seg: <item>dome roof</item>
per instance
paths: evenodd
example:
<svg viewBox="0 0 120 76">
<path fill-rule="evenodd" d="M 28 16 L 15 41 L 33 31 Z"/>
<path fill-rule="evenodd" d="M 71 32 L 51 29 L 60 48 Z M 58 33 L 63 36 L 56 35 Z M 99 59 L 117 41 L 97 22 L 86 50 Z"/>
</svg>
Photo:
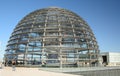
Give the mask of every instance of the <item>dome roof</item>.
<svg viewBox="0 0 120 76">
<path fill-rule="evenodd" d="M 29 21 L 30 19 L 30 22 L 39 21 L 40 21 L 40 19 L 44 21 L 45 21 L 48 16 L 52 16 L 51 18 L 51 20 L 53 16 L 53 20 L 54 19 L 57 18 L 55 19 L 62 21 L 60 20 L 65 20 L 65 22 L 68 18 L 70 22 L 71 21 L 74 22 L 72 21 L 81 22 L 85 24 L 87 23 L 79 16 L 73 12 L 72 12 L 68 10 L 56 7 L 50 7 L 48 8 L 40 9 L 32 12 L 23 18 L 20 23 L 23 23 L 24 21 L 24 23 Z M 41 17 L 43 18 L 40 18 Z"/>
<path fill-rule="evenodd" d="M 33 61 L 35 65 L 40 64 L 48 63 L 46 64 L 49 65 L 49 64 L 52 66 L 57 65 L 55 66 L 67 65 L 67 67 L 70 63 L 73 67 L 75 63 L 81 62 L 80 58 L 84 60 L 81 60 L 85 63 L 87 63 L 91 64 L 92 62 L 95 63 L 97 62 L 98 58 L 99 51 L 96 39 L 92 31 L 86 22 L 79 16 L 73 12 L 72 12 L 68 10 L 56 7 L 50 7 L 48 8 L 40 9 L 32 12 L 30 13 L 21 20 L 15 28 L 11 36 L 7 46 L 6 53 L 6 58 L 13 59 L 15 58 L 17 61 L 23 63 L 24 65 L 29 64 L 33 65 Z M 86 60 L 83 59 L 86 58 Z M 28 59 L 27 61 L 25 60 Z M 34 62 L 33 60 L 34 58 Z"/>
</svg>

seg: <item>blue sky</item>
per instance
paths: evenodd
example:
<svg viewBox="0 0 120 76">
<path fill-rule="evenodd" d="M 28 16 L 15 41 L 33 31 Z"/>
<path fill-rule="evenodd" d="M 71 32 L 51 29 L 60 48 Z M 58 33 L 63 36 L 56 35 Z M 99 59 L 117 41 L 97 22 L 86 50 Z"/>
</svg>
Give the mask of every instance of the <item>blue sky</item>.
<svg viewBox="0 0 120 76">
<path fill-rule="evenodd" d="M 119 52 L 120 50 L 120 14 L 120 0 L 1 0 L 0 5 L 0 58 L 3 57 L 4 51 L 5 49 L 10 36 L 13 31 L 13 30 L 19 21 L 25 16 L 31 12 L 35 10 L 52 6 L 56 6 L 58 7 L 65 8 L 72 11 L 76 13 L 84 19 L 89 25 L 93 31 L 98 42 L 99 48 L 101 51 L 102 52 L 110 51 L 113 52 Z"/>
</svg>

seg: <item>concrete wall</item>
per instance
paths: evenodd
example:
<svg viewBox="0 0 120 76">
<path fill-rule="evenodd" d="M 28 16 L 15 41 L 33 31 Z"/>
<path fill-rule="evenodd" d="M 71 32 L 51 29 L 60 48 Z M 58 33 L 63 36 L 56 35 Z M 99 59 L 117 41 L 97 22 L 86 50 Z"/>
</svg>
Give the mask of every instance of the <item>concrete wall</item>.
<svg viewBox="0 0 120 76">
<path fill-rule="evenodd" d="M 109 56 L 109 66 L 120 66 L 120 53 L 111 53 L 110 51 Z"/>
<path fill-rule="evenodd" d="M 107 58 L 107 64 L 108 62 L 107 66 L 120 66 L 120 52 L 104 52 L 106 53 L 101 53 L 101 56 L 106 56 Z"/>
</svg>

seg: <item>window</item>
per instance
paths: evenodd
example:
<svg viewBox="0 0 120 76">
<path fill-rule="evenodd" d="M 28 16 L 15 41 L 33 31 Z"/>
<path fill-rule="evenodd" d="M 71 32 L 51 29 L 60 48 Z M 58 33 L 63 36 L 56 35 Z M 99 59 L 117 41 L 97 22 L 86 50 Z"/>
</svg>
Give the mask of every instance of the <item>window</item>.
<svg viewBox="0 0 120 76">
<path fill-rule="evenodd" d="M 67 42 L 74 42 L 75 41 L 74 38 L 62 38 L 62 41 Z"/>
<path fill-rule="evenodd" d="M 19 52 L 21 52 L 25 51 L 26 45 L 22 44 L 20 44 L 18 46 L 19 48 Z"/>
</svg>

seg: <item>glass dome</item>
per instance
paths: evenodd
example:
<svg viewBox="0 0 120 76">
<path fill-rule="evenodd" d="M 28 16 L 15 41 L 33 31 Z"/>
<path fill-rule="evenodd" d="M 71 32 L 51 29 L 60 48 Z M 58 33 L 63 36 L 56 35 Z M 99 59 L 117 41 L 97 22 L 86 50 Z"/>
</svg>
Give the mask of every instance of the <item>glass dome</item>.
<svg viewBox="0 0 120 76">
<path fill-rule="evenodd" d="M 26 16 L 18 23 L 10 37 L 7 47 L 5 56 L 5 60 L 6 64 L 10 64 L 11 60 L 15 60 L 17 64 L 15 65 L 20 66 L 52 66 L 63 67 L 67 67 L 78 66 L 76 67 L 85 66 L 93 66 L 97 64 L 98 63 L 98 59 L 99 51 L 95 36 L 94 35 L 88 24 L 79 16 L 73 12 L 72 12 L 68 10 L 56 7 L 49 7 L 51 8 L 46 8 L 37 10 L 33 12 L 32 12 Z"/>
</svg>

